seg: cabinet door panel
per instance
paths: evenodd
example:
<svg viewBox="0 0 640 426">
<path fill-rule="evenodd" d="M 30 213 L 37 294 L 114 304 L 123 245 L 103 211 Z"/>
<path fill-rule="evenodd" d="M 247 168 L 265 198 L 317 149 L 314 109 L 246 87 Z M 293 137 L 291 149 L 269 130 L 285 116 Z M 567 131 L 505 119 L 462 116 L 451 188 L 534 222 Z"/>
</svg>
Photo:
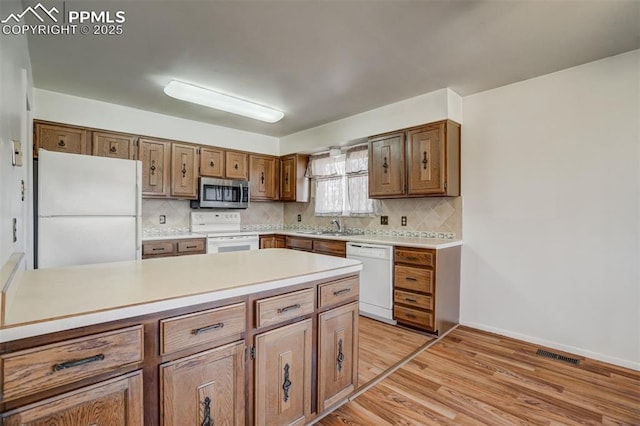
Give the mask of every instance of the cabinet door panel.
<svg viewBox="0 0 640 426">
<path fill-rule="evenodd" d="M 376 197 L 380 198 L 403 195 L 405 178 L 404 136 L 403 132 L 390 135 L 384 136 L 369 140 L 369 196 L 372 198 Z"/>
<path fill-rule="evenodd" d="M 143 177 L 142 190 L 142 195 L 150 197 L 166 197 L 169 193 L 170 143 L 148 139 L 139 139 L 139 153 L 138 157 L 142 162 Z"/>
<path fill-rule="evenodd" d="M 248 161 L 247 154 L 239 152 L 225 151 L 225 174 L 227 178 L 232 179 L 248 179 Z"/>
<path fill-rule="evenodd" d="M 116 134 L 100 132 L 92 132 L 92 155 L 97 156 L 125 159 L 134 159 L 135 153 L 135 143 L 136 137 L 131 135 Z"/>
<path fill-rule="evenodd" d="M 45 124 L 36 123 L 36 151 L 34 157 L 37 157 L 37 149 L 40 148 L 51 151 L 80 154 L 87 154 L 87 132 L 83 129 Z"/>
<path fill-rule="evenodd" d="M 408 132 L 407 145 L 408 167 L 408 194 L 412 195 L 445 194 L 445 156 L 444 143 L 445 139 L 444 130 L 444 123 L 439 125 L 417 129 Z"/>
<path fill-rule="evenodd" d="M 358 345 L 358 303 L 354 302 L 323 313 L 319 315 L 318 366 L 318 412 L 322 411 L 344 398 L 354 391 L 357 385 Z"/>
<path fill-rule="evenodd" d="M 224 177 L 224 151 L 216 149 L 206 148 L 201 148 L 200 153 L 200 176 L 217 177 Z"/>
<path fill-rule="evenodd" d="M 262 156 L 250 155 L 250 181 L 251 187 L 250 194 L 251 200 L 276 200 L 276 190 L 275 173 L 276 169 L 275 162 L 275 158 Z"/>
<path fill-rule="evenodd" d="M 295 156 L 291 156 L 282 159 L 281 162 L 280 199 L 283 201 L 296 201 L 296 179 Z"/>
<path fill-rule="evenodd" d="M 4 426 L 17 426 L 28 425 L 32 426 L 57 425 L 110 425 L 143 426 L 143 406 L 142 375 L 140 371 L 129 375 L 83 388 L 16 409 L 1 416 L 0 421 Z"/>
<path fill-rule="evenodd" d="M 171 172 L 172 176 L 171 183 L 171 195 L 174 197 L 193 199 L 197 198 L 197 180 L 198 176 L 197 165 L 197 149 L 195 146 L 173 143 L 171 147 Z"/>
<path fill-rule="evenodd" d="M 312 320 L 308 319 L 303 321 L 273 330 L 256 336 L 255 401 L 255 425 L 303 425 L 311 412 Z"/>
<path fill-rule="evenodd" d="M 244 342 L 239 342 L 160 365 L 161 399 L 161 425 L 203 425 L 208 418 L 211 425 L 243 425 L 245 417 L 244 410 Z"/>
</svg>

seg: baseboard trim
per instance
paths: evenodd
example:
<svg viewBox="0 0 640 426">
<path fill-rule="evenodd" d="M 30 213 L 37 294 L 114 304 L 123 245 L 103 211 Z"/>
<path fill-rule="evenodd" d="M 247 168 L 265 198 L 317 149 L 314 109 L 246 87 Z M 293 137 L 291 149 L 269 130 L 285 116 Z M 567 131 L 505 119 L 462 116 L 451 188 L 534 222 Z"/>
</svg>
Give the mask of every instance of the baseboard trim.
<svg viewBox="0 0 640 426">
<path fill-rule="evenodd" d="M 479 323 L 467 321 L 460 321 L 460 324 L 468 327 L 497 334 L 508 337 L 521 340 L 529 343 L 541 345 L 562 351 L 590 358 L 595 360 L 604 362 L 638 371 L 640 371 L 640 363 L 606 355 L 576 347 L 538 338 L 523 334 Z"/>
</svg>

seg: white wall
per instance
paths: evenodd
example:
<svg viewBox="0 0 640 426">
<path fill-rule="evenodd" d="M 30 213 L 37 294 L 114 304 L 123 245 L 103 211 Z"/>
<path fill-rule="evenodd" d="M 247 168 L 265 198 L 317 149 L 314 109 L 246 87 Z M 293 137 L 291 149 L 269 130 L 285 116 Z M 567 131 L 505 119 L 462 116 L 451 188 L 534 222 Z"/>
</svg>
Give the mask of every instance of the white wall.
<svg viewBox="0 0 640 426">
<path fill-rule="evenodd" d="M 460 96 L 449 89 L 442 89 L 375 109 L 286 136 L 280 139 L 280 155 L 296 152 L 306 152 L 311 153 L 334 146 L 341 146 L 364 139 L 368 136 L 449 118 L 462 124 L 462 104 Z"/>
<path fill-rule="evenodd" d="M 32 81 L 30 61 L 26 36 L 2 34 L 0 38 L 0 205 L 0 269 L 13 252 L 27 252 L 27 263 L 31 258 L 29 236 L 30 201 L 31 196 L 28 176 L 31 174 L 31 163 L 32 137 L 30 116 L 27 111 L 27 98 L 32 98 Z M 21 141 L 24 154 L 23 167 L 14 167 L 11 162 L 12 144 L 13 140 Z M 23 11 L 20 1 L 4 1 L 0 1 L 0 16 L 4 17 L 11 13 Z M 20 184 L 23 179 L 27 184 L 25 201 L 21 200 Z M 13 242 L 12 218 L 17 218 L 17 242 Z"/>
<path fill-rule="evenodd" d="M 279 155 L 279 143 L 278 138 L 186 119 L 160 114 L 142 110 L 35 88 L 35 99 L 34 118 L 103 129 L 114 130 L 130 133 L 235 149 L 256 152 L 273 155 Z"/>
<path fill-rule="evenodd" d="M 630 367 L 640 370 L 640 50 L 463 98 L 464 114 L 462 164 L 464 247 L 462 265 L 462 322 L 475 327 Z"/>
</svg>

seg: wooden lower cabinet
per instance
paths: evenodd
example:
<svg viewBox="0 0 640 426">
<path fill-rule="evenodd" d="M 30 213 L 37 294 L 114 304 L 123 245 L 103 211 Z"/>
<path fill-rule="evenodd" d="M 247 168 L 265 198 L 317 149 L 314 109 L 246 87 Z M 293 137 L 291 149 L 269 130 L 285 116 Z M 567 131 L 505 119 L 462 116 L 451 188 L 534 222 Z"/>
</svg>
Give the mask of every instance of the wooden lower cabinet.
<svg viewBox="0 0 640 426">
<path fill-rule="evenodd" d="M 256 355 L 254 381 L 255 385 L 255 425 L 304 425 L 311 413 L 312 338 L 312 320 L 308 319 L 255 336 Z"/>
<path fill-rule="evenodd" d="M 131 374 L 103 382 L 28 405 L 3 414 L 0 418 L 0 422 L 3 426 L 36 425 L 116 425 L 143 426 L 143 397 L 142 372 L 138 371 Z"/>
<path fill-rule="evenodd" d="M 161 425 L 244 425 L 245 416 L 244 397 L 245 372 L 244 353 L 244 340 L 160 365 L 161 400 Z"/>
<path fill-rule="evenodd" d="M 286 248 L 286 240 L 285 236 L 281 235 L 261 235 L 260 238 L 260 249 L 273 248 Z"/>
<path fill-rule="evenodd" d="M 355 302 L 327 311 L 319 315 L 318 324 L 318 411 L 319 413 L 345 398 L 354 391 L 357 386 L 358 374 L 358 303 Z"/>
</svg>

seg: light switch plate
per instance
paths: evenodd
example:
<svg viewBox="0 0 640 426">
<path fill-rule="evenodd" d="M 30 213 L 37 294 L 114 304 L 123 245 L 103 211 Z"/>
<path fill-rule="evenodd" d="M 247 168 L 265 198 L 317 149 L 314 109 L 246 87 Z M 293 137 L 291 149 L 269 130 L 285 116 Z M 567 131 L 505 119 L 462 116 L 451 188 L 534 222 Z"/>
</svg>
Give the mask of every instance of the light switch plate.
<svg viewBox="0 0 640 426">
<path fill-rule="evenodd" d="M 15 166 L 22 166 L 23 162 L 23 160 L 22 145 L 20 141 L 13 141 L 12 160 L 12 165 Z"/>
</svg>

